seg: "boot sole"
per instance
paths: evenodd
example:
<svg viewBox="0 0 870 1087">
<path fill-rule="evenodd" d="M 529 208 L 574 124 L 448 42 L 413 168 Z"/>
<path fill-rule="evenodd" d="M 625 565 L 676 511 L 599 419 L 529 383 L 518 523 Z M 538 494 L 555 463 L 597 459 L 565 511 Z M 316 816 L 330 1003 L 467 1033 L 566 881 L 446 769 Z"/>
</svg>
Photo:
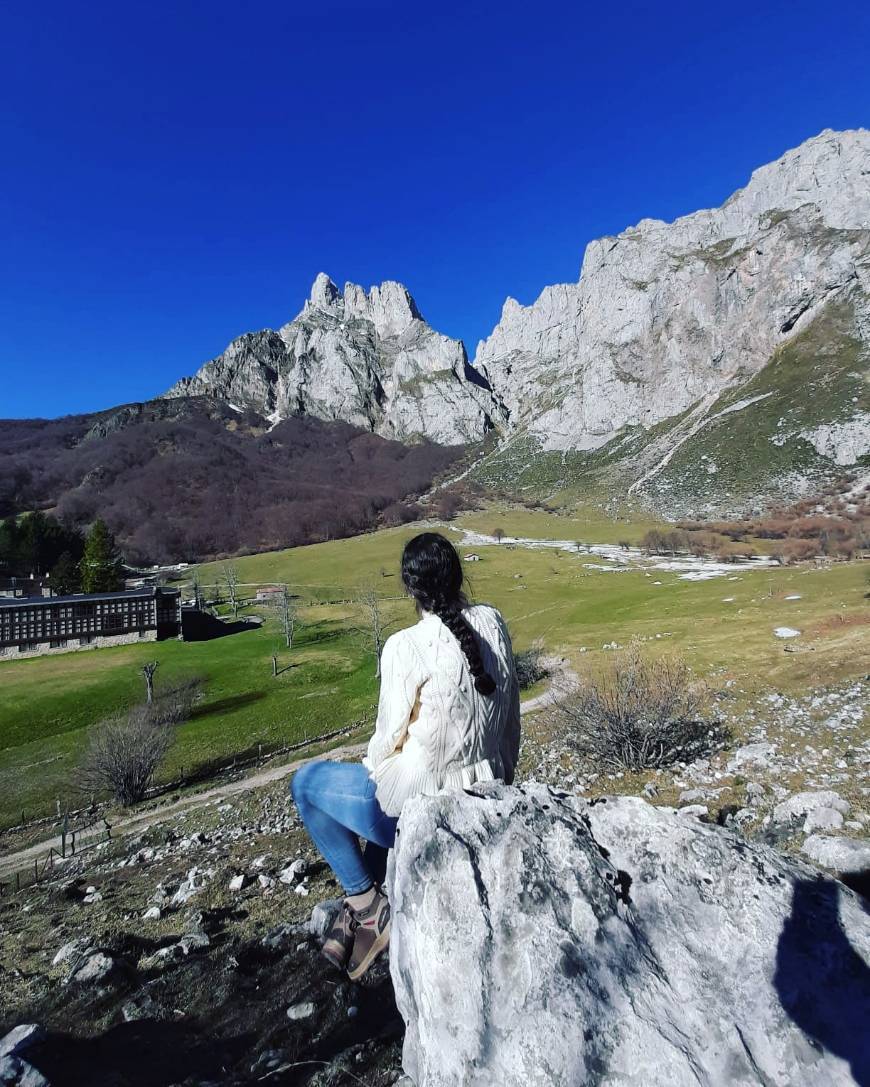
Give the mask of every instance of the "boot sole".
<svg viewBox="0 0 870 1087">
<path fill-rule="evenodd" d="M 376 939 L 366 955 L 356 968 L 352 970 L 348 967 L 347 974 L 350 980 L 357 980 L 364 975 L 373 963 L 386 948 L 389 944 L 391 924 L 389 920 L 384 930 Z"/>
</svg>

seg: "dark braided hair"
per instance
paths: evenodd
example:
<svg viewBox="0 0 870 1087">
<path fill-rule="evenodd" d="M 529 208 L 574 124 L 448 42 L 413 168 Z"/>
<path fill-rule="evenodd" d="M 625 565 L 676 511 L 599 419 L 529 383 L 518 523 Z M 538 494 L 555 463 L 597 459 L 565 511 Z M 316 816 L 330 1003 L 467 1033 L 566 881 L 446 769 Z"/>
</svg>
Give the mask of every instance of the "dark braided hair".
<svg viewBox="0 0 870 1087">
<path fill-rule="evenodd" d="M 462 591 L 463 572 L 459 556 L 450 541 L 438 533 L 424 532 L 409 540 L 403 551 L 401 569 L 402 580 L 407 590 L 417 603 L 418 607 L 437 615 L 456 637 L 465 656 L 477 691 L 491 697 L 496 687 L 493 678 L 486 672 L 475 632 L 460 612 L 468 603 Z"/>
</svg>

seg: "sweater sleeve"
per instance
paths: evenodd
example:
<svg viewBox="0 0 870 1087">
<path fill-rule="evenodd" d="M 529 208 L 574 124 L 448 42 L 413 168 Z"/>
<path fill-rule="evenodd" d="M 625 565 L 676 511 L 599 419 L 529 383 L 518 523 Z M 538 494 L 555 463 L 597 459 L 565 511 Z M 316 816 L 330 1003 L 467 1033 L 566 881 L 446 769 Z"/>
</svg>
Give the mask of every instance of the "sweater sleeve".
<svg viewBox="0 0 870 1087">
<path fill-rule="evenodd" d="M 521 728 L 521 721 L 518 680 L 510 636 L 505 625 L 504 632 L 506 643 L 506 656 L 509 669 L 509 682 L 507 696 L 507 711 L 504 728 L 500 740 L 499 749 L 505 773 L 505 783 L 509 785 L 513 784 L 519 752 Z"/>
<path fill-rule="evenodd" d="M 369 743 L 366 757 L 362 761 L 368 770 L 373 770 L 388 756 L 398 749 L 404 741 L 418 692 L 420 679 L 416 656 L 398 632 L 387 639 L 382 651 L 381 662 L 381 682 L 375 732 Z"/>
</svg>

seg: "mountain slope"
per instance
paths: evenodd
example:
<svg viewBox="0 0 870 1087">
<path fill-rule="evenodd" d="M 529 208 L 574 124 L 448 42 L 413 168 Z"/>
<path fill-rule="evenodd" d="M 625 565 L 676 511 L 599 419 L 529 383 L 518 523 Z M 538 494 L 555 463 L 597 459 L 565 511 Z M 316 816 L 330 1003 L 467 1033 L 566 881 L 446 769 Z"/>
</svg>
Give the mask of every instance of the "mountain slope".
<svg viewBox="0 0 870 1087">
<path fill-rule="evenodd" d="M 764 380 L 766 413 L 806 419 L 812 429 L 784 425 L 773 435 L 745 482 L 762 490 L 741 489 L 748 500 L 785 485 L 799 492 L 813 478 L 862 461 L 870 449 L 866 346 L 870 340 L 870 131 L 826 132 L 753 174 L 749 184 L 718 209 L 699 212 L 668 224 L 648 219 L 617 236 L 590 243 L 578 283 L 547 287 L 533 305 L 524 307 L 509 298 L 494 334 L 480 344 L 474 361 L 505 405 L 512 436 L 477 469 L 477 478 L 508 483 L 519 467 L 529 486 L 592 477 L 656 499 L 665 509 L 672 504 L 674 470 L 704 456 L 704 443 L 716 432 L 715 457 L 701 476 L 687 469 L 682 478 L 702 488 L 691 497 L 699 508 L 715 509 L 735 498 L 729 475 L 738 482 L 746 451 L 744 429 L 761 407 L 741 416 L 734 404 L 753 395 L 754 381 L 770 366 L 777 372 Z M 781 381 L 782 355 L 792 344 L 801 356 L 811 349 L 819 382 L 844 369 L 854 374 L 851 380 L 831 380 L 829 392 L 819 400 L 810 386 Z M 676 440 L 680 449 L 661 465 Z"/>
<path fill-rule="evenodd" d="M 51 420 L 0 420 L 0 516 L 34 508 L 53 509 L 64 522 L 85 526 L 98 516 L 107 521 L 128 561 L 141 563 L 201 559 L 223 553 L 272 549 L 359 533 L 384 522 L 407 520 L 414 515 L 403 502 L 429 489 L 432 483 L 464 450 L 423 441 L 409 445 L 387 440 L 344 423 L 297 417 L 272 425 L 257 413 L 238 410 L 214 398 L 190 397 L 129 405 L 102 413 Z"/>
<path fill-rule="evenodd" d="M 463 343 L 435 332 L 423 320 L 412 297 L 400 283 L 387 282 L 366 292 L 360 287 L 348 283 L 342 293 L 326 275 L 319 274 L 300 315 L 279 330 L 250 333 L 234 340 L 222 354 L 204 365 L 193 377 L 181 379 L 165 396 L 213 395 L 261 413 L 273 422 L 296 415 L 348 422 L 386 437 L 407 440 L 422 436 L 447 445 L 479 440 L 492 428 L 497 409 L 485 381 L 469 367 Z"/>
</svg>

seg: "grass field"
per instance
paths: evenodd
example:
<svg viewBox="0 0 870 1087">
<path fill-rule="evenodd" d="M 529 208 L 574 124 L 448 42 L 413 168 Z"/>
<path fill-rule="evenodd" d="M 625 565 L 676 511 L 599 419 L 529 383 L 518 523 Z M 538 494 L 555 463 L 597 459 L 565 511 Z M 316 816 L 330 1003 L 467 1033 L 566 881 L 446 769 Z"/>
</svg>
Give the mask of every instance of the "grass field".
<svg viewBox="0 0 870 1087">
<path fill-rule="evenodd" d="M 377 587 L 396 626 L 415 619 L 410 603 L 402 598 L 397 567 L 403 541 L 422 529 L 419 524 L 359 537 L 235 560 L 243 583 L 286 581 L 303 600 L 301 633 L 292 651 L 285 650 L 273 618 L 259 628 L 204 643 L 165 641 L 0 664 L 0 827 L 54 811 L 56 797 L 73 807 L 83 802 L 72 786 L 89 725 L 142 697 L 141 665 L 158 659 L 157 684 L 194 673 L 206 679 L 205 697 L 192 720 L 181 727 L 164 773 L 167 778 L 212 759 L 329 731 L 361 717 L 374 703 L 377 693 L 372 657 L 354 626 L 352 606 L 317 602 L 347 597 L 366 582 Z M 540 639 L 548 651 L 562 653 L 581 672 L 599 667 L 611 654 L 603 645 L 642 637 L 652 652 L 678 651 L 701 675 L 737 679 L 747 688 L 775 687 L 793 694 L 813 685 L 867 673 L 870 666 L 866 564 L 761 569 L 703 582 L 680 580 L 674 572 L 608 572 L 587 567 L 588 555 L 492 546 L 476 548 L 482 560 L 468 567 L 473 597 L 499 606 L 508 620 L 518 649 Z M 460 517 L 455 524 L 488 532 L 499 526 L 509 534 L 599 542 L 636 541 L 651 525 L 611 521 L 594 512 L 576 517 L 498 508 Z M 777 626 L 795 627 L 802 636 L 785 644 L 772 633 Z M 220 563 L 200 570 L 206 586 L 220 578 Z M 282 672 L 276 679 L 271 676 L 271 654 L 278 653 Z"/>
</svg>

